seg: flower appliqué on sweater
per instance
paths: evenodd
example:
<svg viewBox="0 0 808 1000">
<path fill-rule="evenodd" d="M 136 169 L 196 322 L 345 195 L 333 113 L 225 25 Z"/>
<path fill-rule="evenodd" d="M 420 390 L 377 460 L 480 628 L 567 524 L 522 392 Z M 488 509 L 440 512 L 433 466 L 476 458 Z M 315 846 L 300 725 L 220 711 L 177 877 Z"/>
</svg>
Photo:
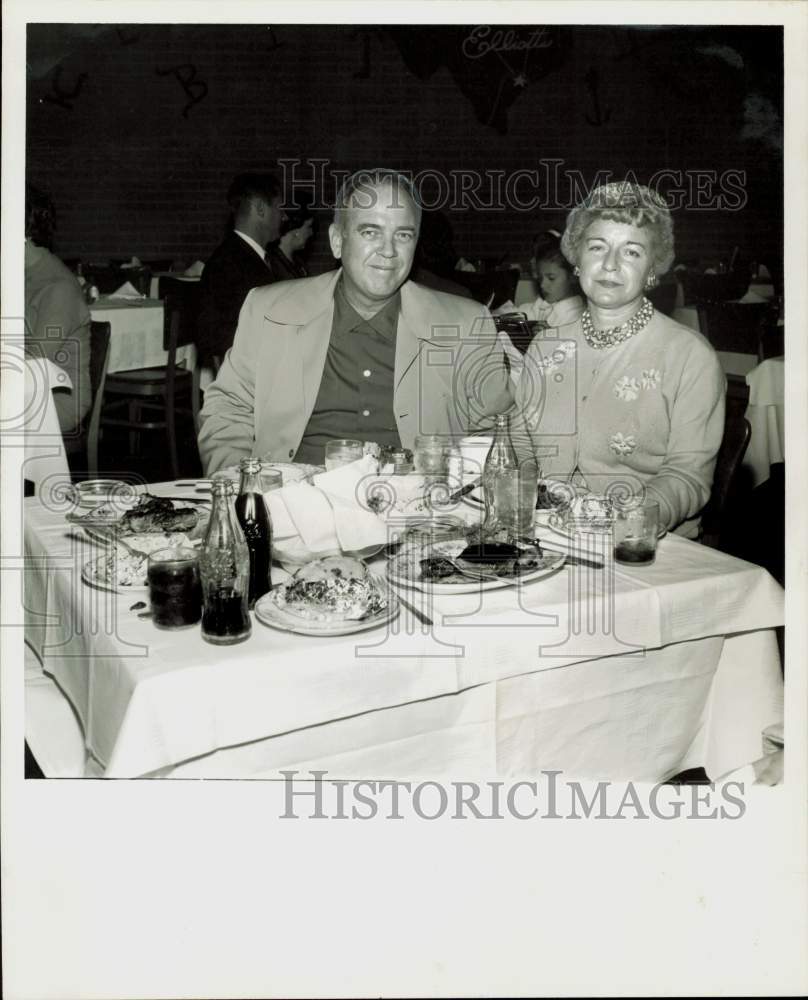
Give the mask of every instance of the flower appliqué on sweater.
<svg viewBox="0 0 808 1000">
<path fill-rule="evenodd" d="M 612 451 L 617 455 L 626 456 L 631 454 L 637 449 L 637 442 L 633 435 L 625 435 L 621 432 L 617 432 L 611 436 L 609 446 Z"/>
<path fill-rule="evenodd" d="M 575 354 L 576 346 L 574 341 L 563 342 L 563 343 L 549 354 L 545 357 L 538 360 L 537 364 L 544 374 L 549 374 L 555 371 L 559 368 L 571 357 Z"/>
<path fill-rule="evenodd" d="M 642 378 L 641 382 L 643 390 L 652 390 L 657 388 L 661 380 L 661 372 L 656 369 L 642 370 Z"/>
<path fill-rule="evenodd" d="M 632 378 L 628 376 L 623 376 L 617 381 L 613 387 L 614 394 L 620 399 L 624 401 L 632 401 L 638 398 L 640 390 L 640 384 L 636 378 Z"/>
</svg>

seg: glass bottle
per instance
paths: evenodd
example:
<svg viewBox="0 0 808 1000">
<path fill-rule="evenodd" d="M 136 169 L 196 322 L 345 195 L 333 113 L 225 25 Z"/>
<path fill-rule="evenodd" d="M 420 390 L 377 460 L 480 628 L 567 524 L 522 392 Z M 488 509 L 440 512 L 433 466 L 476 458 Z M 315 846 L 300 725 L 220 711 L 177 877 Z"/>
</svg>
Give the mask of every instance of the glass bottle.
<svg viewBox="0 0 808 1000">
<path fill-rule="evenodd" d="M 239 494 L 235 502 L 235 511 L 244 534 L 249 554 L 249 578 L 248 597 L 249 607 L 252 608 L 257 600 L 271 589 L 271 560 L 272 530 L 270 517 L 261 486 L 261 474 L 262 464 L 259 458 L 245 458 L 240 461 L 240 481 Z"/>
<path fill-rule="evenodd" d="M 484 464 L 483 475 L 483 492 L 485 508 L 485 518 L 482 529 L 489 535 L 494 534 L 512 520 L 514 506 L 518 503 L 518 494 L 514 496 L 513 483 L 513 474 L 518 472 L 519 465 L 516 453 L 510 438 L 508 415 L 499 413 L 496 418 L 496 423 L 493 440 Z"/>
<path fill-rule="evenodd" d="M 203 610 L 201 628 L 203 638 L 214 644 L 233 644 L 248 638 L 251 633 L 251 623 L 248 609 L 249 551 L 234 508 L 234 484 L 225 478 L 212 481 L 212 508 L 210 520 L 199 560 L 203 592 Z"/>
</svg>

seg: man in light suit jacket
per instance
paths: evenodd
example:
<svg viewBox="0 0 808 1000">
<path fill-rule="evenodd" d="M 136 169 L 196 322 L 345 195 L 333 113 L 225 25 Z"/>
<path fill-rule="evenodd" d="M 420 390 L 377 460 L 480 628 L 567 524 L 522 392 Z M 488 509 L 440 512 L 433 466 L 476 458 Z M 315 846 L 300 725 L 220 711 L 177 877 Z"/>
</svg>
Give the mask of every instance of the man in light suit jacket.
<svg viewBox="0 0 808 1000">
<path fill-rule="evenodd" d="M 281 208 L 282 193 L 279 181 L 272 174 L 240 174 L 231 183 L 227 196 L 233 215 L 233 228 L 207 261 L 199 285 L 197 324 L 197 346 L 205 362 L 215 358 L 218 363 L 232 344 L 240 310 L 248 293 L 252 288 L 268 284 L 276 280 L 266 253 L 267 244 L 277 240 L 285 216 Z"/>
<path fill-rule="evenodd" d="M 411 448 L 418 433 L 459 435 L 490 424 L 492 416 L 511 407 L 512 397 L 503 355 L 490 314 L 478 303 L 422 287 L 408 280 L 418 236 L 421 209 L 407 179 L 394 171 L 376 170 L 356 173 L 343 186 L 329 233 L 332 252 L 342 265 L 338 271 L 257 289 L 246 296 L 233 346 L 205 396 L 198 447 L 208 475 L 247 456 L 323 464 L 326 441 L 348 437 Z"/>
</svg>

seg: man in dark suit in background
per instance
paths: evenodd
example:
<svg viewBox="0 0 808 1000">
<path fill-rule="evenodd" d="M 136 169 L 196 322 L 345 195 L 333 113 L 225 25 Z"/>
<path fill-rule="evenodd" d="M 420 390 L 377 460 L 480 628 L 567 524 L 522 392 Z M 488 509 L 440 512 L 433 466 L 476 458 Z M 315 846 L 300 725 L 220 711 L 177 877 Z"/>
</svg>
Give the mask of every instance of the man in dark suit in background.
<svg viewBox="0 0 808 1000">
<path fill-rule="evenodd" d="M 247 294 L 252 288 L 268 284 L 275 280 L 265 252 L 267 244 L 277 241 L 285 215 L 281 207 L 282 191 L 277 178 L 270 174 L 245 173 L 237 176 L 230 185 L 227 197 L 232 212 L 233 228 L 213 253 L 205 266 L 200 283 L 197 328 L 197 344 L 203 359 L 209 362 L 213 360 L 217 368 L 233 341 L 240 311 Z"/>
</svg>

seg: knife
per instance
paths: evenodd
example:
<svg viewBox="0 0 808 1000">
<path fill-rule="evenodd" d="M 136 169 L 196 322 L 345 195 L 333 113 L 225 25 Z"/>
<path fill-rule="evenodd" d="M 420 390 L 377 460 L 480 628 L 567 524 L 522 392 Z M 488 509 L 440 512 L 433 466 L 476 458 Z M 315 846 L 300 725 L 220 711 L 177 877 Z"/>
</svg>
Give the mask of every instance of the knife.
<svg viewBox="0 0 808 1000">
<path fill-rule="evenodd" d="M 401 604 L 410 611 L 413 616 L 423 624 L 430 626 L 434 626 L 433 620 L 419 610 L 413 605 L 407 601 L 399 594 L 396 595 Z"/>
<path fill-rule="evenodd" d="M 449 496 L 449 502 L 455 502 L 470 493 L 482 483 L 482 477 L 477 477 L 475 480 L 456 491 Z"/>
</svg>

